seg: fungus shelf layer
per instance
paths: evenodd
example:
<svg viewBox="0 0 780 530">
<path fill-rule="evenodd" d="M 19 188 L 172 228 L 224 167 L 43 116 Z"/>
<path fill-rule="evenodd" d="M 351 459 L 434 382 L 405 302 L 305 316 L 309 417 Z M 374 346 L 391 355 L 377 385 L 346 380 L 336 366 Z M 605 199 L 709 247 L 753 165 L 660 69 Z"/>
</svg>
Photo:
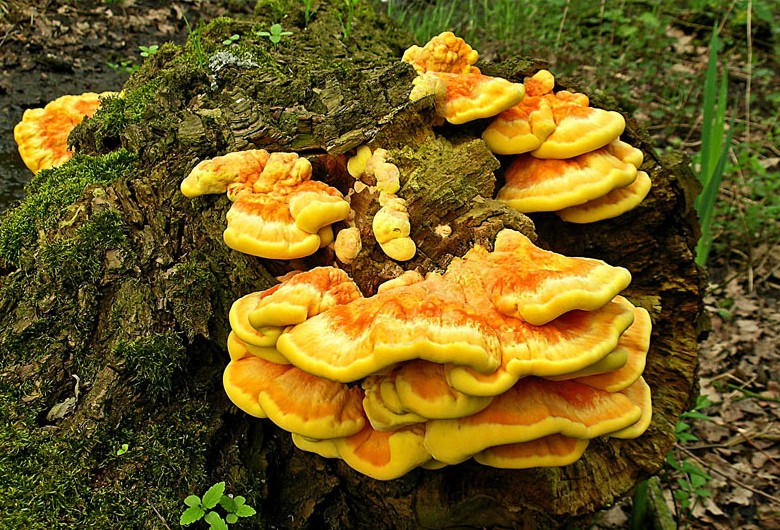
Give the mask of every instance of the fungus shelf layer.
<svg viewBox="0 0 780 530">
<path fill-rule="evenodd" d="M 378 479 L 394 479 L 417 467 L 441 467 L 473 458 L 490 466 L 515 468 L 572 463 L 586 449 L 588 439 L 601 436 L 637 437 L 646 429 L 650 404 L 640 376 L 649 341 L 650 323 L 646 313 L 618 295 L 631 278 L 626 271 L 596 260 L 561 256 L 539 249 L 520 233 L 504 230 L 497 236 L 493 252 L 477 245 L 441 274 L 405 274 L 371 297 L 364 298 L 342 270 L 327 266 L 298 273 L 270 290 L 245 296 L 247 309 L 236 310 L 234 333 L 256 338 L 278 337 L 272 347 L 287 364 L 278 364 L 239 345 L 225 373 L 225 387 L 236 405 L 255 416 L 266 416 L 293 435 L 297 446 L 329 458 L 340 458 L 358 471 Z M 284 328 L 280 334 L 267 331 Z"/>
</svg>

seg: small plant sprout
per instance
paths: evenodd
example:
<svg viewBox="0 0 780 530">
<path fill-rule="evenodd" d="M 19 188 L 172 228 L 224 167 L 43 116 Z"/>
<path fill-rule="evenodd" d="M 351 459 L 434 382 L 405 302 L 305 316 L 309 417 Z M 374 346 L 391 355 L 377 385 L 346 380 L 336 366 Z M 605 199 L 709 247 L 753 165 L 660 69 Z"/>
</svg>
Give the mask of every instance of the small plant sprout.
<svg viewBox="0 0 780 530">
<path fill-rule="evenodd" d="M 305 26 L 308 26 L 308 24 L 313 13 L 313 8 L 314 0 L 303 0 L 304 8 L 305 10 L 304 14 L 305 18 Z"/>
<path fill-rule="evenodd" d="M 683 413 L 675 428 L 675 434 L 677 442 L 676 447 L 667 454 L 666 463 L 671 470 L 673 495 L 677 512 L 678 521 L 688 522 L 696 503 L 701 498 L 711 496 L 711 492 L 708 486 L 712 479 L 697 462 L 691 459 L 678 457 L 678 451 L 683 444 L 699 441 L 698 437 L 690 432 L 690 420 L 708 420 L 712 419 L 701 411 L 713 404 L 704 396 L 698 396 L 696 406 L 691 410 Z"/>
<path fill-rule="evenodd" d="M 240 517 L 249 517 L 256 514 L 256 510 L 247 504 L 245 498 L 241 496 L 232 497 L 224 494 L 225 488 L 225 481 L 213 485 L 203 494 L 202 498 L 195 495 L 190 495 L 183 501 L 188 507 L 182 514 L 179 522 L 181 526 L 186 526 L 202 519 L 209 524 L 209 530 L 227 530 L 229 525 L 237 522 Z M 219 505 L 226 513 L 225 518 L 214 509 Z"/>
<path fill-rule="evenodd" d="M 121 456 L 125 454 L 129 449 L 129 444 L 127 443 L 123 443 L 118 450 L 117 448 L 116 454 L 117 456 Z"/>
<path fill-rule="evenodd" d="M 141 53 L 140 52 L 141 57 L 147 58 L 152 56 L 158 52 L 159 46 L 157 45 L 153 45 L 149 46 L 139 46 Z"/>
<path fill-rule="evenodd" d="M 222 44 L 227 46 L 231 45 L 235 43 L 240 39 L 240 35 L 236 34 L 234 34 L 222 41 Z"/>
<path fill-rule="evenodd" d="M 345 39 L 348 39 L 350 35 L 352 30 L 352 26 L 355 10 L 360 1 L 361 0 L 344 0 L 346 8 L 346 22 L 342 16 L 342 25 L 343 35 Z"/>
<path fill-rule="evenodd" d="M 206 63 L 201 44 L 201 25 L 199 21 L 194 30 L 186 16 L 182 15 L 189 35 L 189 39 L 192 44 L 196 54 L 199 66 L 203 67 Z"/>
<path fill-rule="evenodd" d="M 108 62 L 107 65 L 109 68 L 127 73 L 127 74 L 131 74 L 138 70 L 139 66 L 135 64 L 132 60 L 122 60 L 117 63 L 112 62 Z"/>
<path fill-rule="evenodd" d="M 288 31 L 283 31 L 281 24 L 275 23 L 270 27 L 270 31 L 262 31 L 256 32 L 256 35 L 263 37 L 267 37 L 272 43 L 276 44 L 280 42 L 282 37 L 285 36 L 292 35 L 292 32 Z"/>
</svg>

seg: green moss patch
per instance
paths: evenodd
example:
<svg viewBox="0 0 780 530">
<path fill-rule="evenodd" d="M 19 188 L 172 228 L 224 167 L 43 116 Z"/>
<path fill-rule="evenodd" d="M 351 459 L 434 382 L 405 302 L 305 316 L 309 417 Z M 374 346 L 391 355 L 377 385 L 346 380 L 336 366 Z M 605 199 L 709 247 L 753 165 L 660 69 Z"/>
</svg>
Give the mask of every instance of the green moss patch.
<svg viewBox="0 0 780 530">
<path fill-rule="evenodd" d="M 162 334 L 146 337 L 130 342 L 121 342 L 115 346 L 115 351 L 125 362 L 126 371 L 135 387 L 153 402 L 169 399 L 176 374 L 180 372 L 187 358 L 185 348 L 177 333 L 168 332 Z"/>
<path fill-rule="evenodd" d="M 133 164 L 135 157 L 123 149 L 104 156 L 96 157 L 78 155 L 60 168 L 38 172 L 26 188 L 28 195 L 18 206 L 6 212 L 0 219 L 0 258 L 13 266 L 18 267 L 21 254 L 35 247 L 40 232 L 53 228 L 63 219 L 67 207 L 78 199 L 89 184 L 109 184 L 126 174 Z"/>
<path fill-rule="evenodd" d="M 4 419 L 0 426 L 0 470 L 0 528 L 33 530 L 66 529 L 91 530 L 178 527 L 178 518 L 184 507 L 183 498 L 207 482 L 208 456 L 200 439 L 218 426 L 203 403 L 193 402 L 176 403 L 176 411 L 160 411 L 159 416 L 129 411 L 114 430 L 94 432 L 90 437 L 76 436 L 57 427 L 40 428 L 35 419 L 36 401 L 28 402 L 33 385 L 10 382 L 8 373 L 0 375 L 0 414 Z M 117 454 L 122 444 L 127 444 L 127 450 Z"/>
</svg>

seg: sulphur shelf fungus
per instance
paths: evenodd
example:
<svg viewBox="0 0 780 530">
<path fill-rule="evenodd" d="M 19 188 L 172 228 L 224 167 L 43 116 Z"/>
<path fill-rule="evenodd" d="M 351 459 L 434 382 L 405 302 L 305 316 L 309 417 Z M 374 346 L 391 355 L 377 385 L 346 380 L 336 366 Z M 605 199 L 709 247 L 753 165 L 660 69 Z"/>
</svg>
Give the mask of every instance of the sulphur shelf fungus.
<svg viewBox="0 0 780 530">
<path fill-rule="evenodd" d="M 310 162 L 294 153 L 269 153 L 264 150 L 249 150 L 223 155 L 199 163 L 181 184 L 181 191 L 185 196 L 193 198 L 205 194 L 226 193 L 233 203 L 227 214 L 227 227 L 224 233 L 225 243 L 231 248 L 249 254 L 265 258 L 290 260 L 310 255 L 333 240 L 332 224 L 346 218 L 350 211 L 349 204 L 338 190 L 322 182 L 311 180 L 312 170 Z"/>
<path fill-rule="evenodd" d="M 517 155 L 511 162 L 506 172 L 506 183 L 496 198 L 521 212 L 554 211 L 565 221 L 576 223 L 588 223 L 616 217 L 638 206 L 650 191 L 651 183 L 648 173 L 638 170 L 643 161 L 643 152 L 619 139 L 625 127 L 625 120 L 619 113 L 591 107 L 587 95 L 564 91 L 552 92 L 556 81 L 550 72 L 542 70 L 524 80 L 527 95 L 520 103 L 496 116 L 481 136 L 491 150 L 498 154 Z"/>
<path fill-rule="evenodd" d="M 462 39 L 449 32 L 445 32 L 433 38 L 422 48 L 414 45 L 405 52 L 403 60 L 413 66 L 418 74 L 413 83 L 413 87 L 409 97 L 413 101 L 433 95 L 437 114 L 451 123 L 460 124 L 475 120 L 494 116 L 518 103 L 524 97 L 525 88 L 522 84 L 514 83 L 502 78 L 485 76 L 474 65 L 479 55 Z"/>
<path fill-rule="evenodd" d="M 625 127 L 625 119 L 617 112 L 591 107 L 587 95 L 565 91 L 552 92 L 555 85 L 554 77 L 548 70 L 541 70 L 533 76 L 525 79 L 524 84 L 526 96 L 516 105 L 496 116 L 484 131 L 482 137 L 493 151 L 499 154 L 520 154 L 528 152 L 539 158 L 570 158 L 602 147 L 619 137 Z"/>
<path fill-rule="evenodd" d="M 648 173 L 638 170 L 642 163 L 642 152 L 619 140 L 627 124 L 620 113 L 590 106 L 588 95 L 563 90 L 555 91 L 555 77 L 548 70 L 540 70 L 520 83 L 513 83 L 505 79 L 485 76 L 474 66 L 479 54 L 453 33 L 446 32 L 434 38 L 422 48 L 414 46 L 406 51 L 402 60 L 412 65 L 417 73 L 410 96 L 411 101 L 433 95 L 437 114 L 455 125 L 482 118 L 492 118 L 481 136 L 490 150 L 499 155 L 518 155 L 507 171 L 507 182 L 497 198 L 523 213 L 554 210 L 565 222 L 590 223 L 618 216 L 638 206 L 650 191 L 651 183 Z M 605 166 L 604 152 L 628 167 L 619 176 L 614 168 Z M 570 171 L 572 166 L 583 166 L 576 175 Z"/>
<path fill-rule="evenodd" d="M 99 93 L 86 93 L 79 95 L 66 95 L 49 102 L 45 107 L 25 110 L 22 121 L 14 127 L 14 138 L 18 146 L 20 155 L 26 166 L 34 173 L 42 170 L 60 166 L 72 158 L 73 153 L 68 150 L 67 142 L 70 132 L 87 117 L 92 117 L 100 105 L 102 98 L 118 94 L 111 92 Z"/>
<path fill-rule="evenodd" d="M 649 192 L 651 185 L 650 179 L 646 172 L 637 170 L 643 159 L 641 151 L 617 139 L 606 146 L 569 159 L 541 159 L 529 154 L 517 155 L 506 169 L 504 186 L 497 193 L 498 200 L 523 213 L 546 211 L 555 212 L 566 221 L 578 223 L 593 222 L 618 216 L 637 206 Z"/>
<path fill-rule="evenodd" d="M 451 32 L 444 32 L 434 37 L 423 47 L 413 45 L 405 51 L 402 60 L 412 65 L 419 75 L 428 71 L 445 72 L 458 74 L 479 73 L 479 69 L 474 66 L 478 58 L 478 52 L 470 47 L 463 39 L 458 37 Z"/>
<path fill-rule="evenodd" d="M 239 299 L 231 312 L 230 362 L 224 376 L 226 391 L 237 407 L 256 417 L 266 417 L 292 434 L 295 446 L 328 458 L 338 458 L 361 473 L 383 481 L 399 477 L 415 468 L 435 469 L 473 459 L 487 466 L 514 468 L 568 465 L 580 458 L 593 437 L 631 438 L 642 435 L 652 419 L 650 390 L 641 376 L 649 344 L 651 325 L 648 313 L 618 294 L 630 284 L 629 271 L 592 259 L 567 257 L 538 248 L 519 232 L 504 230 L 498 234 L 492 251 L 477 245 L 440 274 L 409 271 L 382 285 L 374 296 L 364 297 L 342 269 L 323 267 L 295 274 L 273 288 Z M 273 349 L 277 361 L 266 353 Z"/>
<path fill-rule="evenodd" d="M 384 196 L 394 196 L 400 189 L 400 171 L 396 165 L 387 161 L 387 151 L 379 147 L 373 151 L 368 145 L 358 147 L 356 154 L 349 159 L 347 164 L 348 172 L 357 180 L 363 179 L 373 184 L 378 192 Z"/>
<path fill-rule="evenodd" d="M 387 150 L 379 148 L 373 151 L 367 146 L 361 146 L 355 155 L 348 160 L 347 167 L 350 174 L 356 179 L 364 179 L 374 185 L 369 188 L 373 192 L 378 192 L 378 199 L 381 207 L 373 217 L 372 228 L 375 239 L 387 257 L 397 261 L 407 261 L 413 258 L 417 251 L 416 245 L 410 236 L 411 226 L 405 200 L 395 195 L 401 189 L 400 172 L 397 166 L 387 161 Z M 354 231 L 346 231 L 339 242 L 337 237 L 337 257 L 344 263 L 350 263 L 362 246 L 359 232 L 356 228 Z"/>
</svg>

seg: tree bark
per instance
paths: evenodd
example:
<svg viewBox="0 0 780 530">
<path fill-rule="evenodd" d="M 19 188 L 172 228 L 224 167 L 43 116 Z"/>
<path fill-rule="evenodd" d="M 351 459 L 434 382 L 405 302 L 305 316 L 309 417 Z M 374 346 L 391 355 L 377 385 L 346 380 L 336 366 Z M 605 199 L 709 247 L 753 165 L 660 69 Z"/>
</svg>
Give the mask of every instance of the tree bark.
<svg viewBox="0 0 780 530">
<path fill-rule="evenodd" d="M 399 58 L 411 40 L 387 21 L 361 7 L 348 38 L 343 35 L 341 7 L 321 3 L 306 27 L 302 7 L 284 2 L 261 2 L 256 20 L 219 20 L 193 33 L 184 49 L 165 45 L 127 84 L 125 97 L 80 126 L 70 138 L 78 152 L 104 159 L 108 153 L 127 150 L 134 160 L 116 181 L 92 184 L 17 254 L 4 253 L 0 332 L 4 400 L 27 404 L 6 407 L 32 442 L 38 445 L 76 443 L 83 449 L 64 456 L 62 465 L 79 468 L 86 491 L 32 521 L 53 517 L 79 524 L 128 524 L 151 528 L 177 525 L 184 497 L 225 479 L 231 492 L 246 496 L 268 528 L 554 528 L 567 524 L 617 501 L 639 481 L 657 472 L 674 440 L 674 426 L 694 391 L 702 302 L 702 275 L 692 259 L 698 232 L 692 206 L 697 188 L 684 160 L 674 156 L 660 159 L 631 123 L 622 138 L 645 151 L 644 167 L 654 182 L 649 196 L 638 208 L 615 219 L 582 226 L 565 223 L 552 214 L 522 215 L 492 200 L 505 160 L 494 157 L 479 138 L 482 123 L 436 126 L 431 101 L 407 102 L 414 71 Z M 469 462 L 435 471 L 416 470 L 400 479 L 379 483 L 339 462 L 296 450 L 286 432 L 234 409 L 221 390 L 221 373 L 227 362 L 228 309 L 237 297 L 273 286 L 276 277 L 294 267 L 333 264 L 334 256 L 328 248 L 295 263 L 254 258 L 228 249 L 221 240 L 229 202 L 224 195 L 185 199 L 177 186 L 197 162 L 222 153 L 253 148 L 297 152 L 313 161 L 315 177 L 347 192 L 354 182 L 345 170 L 349 152 L 364 143 L 386 149 L 403 174 L 400 196 L 407 199 L 418 255 L 406 264 L 388 260 L 372 241 L 370 221 L 378 206 L 368 190 L 351 197 L 366 248 L 346 270 L 368 297 L 380 283 L 406 270 L 439 271 L 478 242 L 490 248 L 496 233 L 507 226 L 537 238 L 537 244 L 566 255 L 595 257 L 630 270 L 634 278 L 625 295 L 651 313 L 654 328 L 645 377 L 653 392 L 653 421 L 647 432 L 637 440 L 596 439 L 577 463 L 561 468 L 497 470 Z M 518 82 L 541 66 L 533 61 L 516 60 L 482 69 Z M 294 33 L 277 44 L 254 34 L 278 19 L 277 7 L 286 14 L 282 25 Z M 74 373 L 81 382 L 75 406 L 61 417 L 48 412 L 74 395 Z M 453 234 L 444 240 L 433 232 L 437 225 L 450 225 Z M 120 228 L 93 227 L 110 213 Z M 95 262 L 88 274 L 73 274 L 69 268 Z M 233 33 L 242 36 L 235 46 L 221 44 Z M 131 447 L 123 456 L 114 454 L 123 441 Z M 61 169 L 44 178 L 67 178 Z M 122 502 L 135 512 L 121 516 Z M 73 166 L 93 164 L 85 157 Z"/>
</svg>

